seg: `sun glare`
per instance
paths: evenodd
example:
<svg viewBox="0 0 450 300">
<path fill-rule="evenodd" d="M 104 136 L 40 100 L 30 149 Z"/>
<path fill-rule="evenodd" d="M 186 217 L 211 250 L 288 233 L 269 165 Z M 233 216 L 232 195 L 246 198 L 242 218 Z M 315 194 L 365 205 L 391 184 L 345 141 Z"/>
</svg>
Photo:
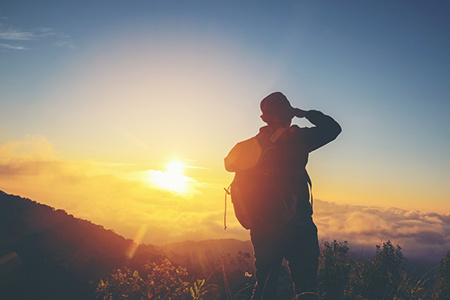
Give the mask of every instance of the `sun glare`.
<svg viewBox="0 0 450 300">
<path fill-rule="evenodd" d="M 188 182 L 193 180 L 183 174 L 184 166 L 179 160 L 175 160 L 170 162 L 166 166 L 166 171 L 160 171 L 150 170 L 148 179 L 151 183 L 156 185 L 158 188 L 168 190 L 173 192 L 182 193 L 186 193 L 188 186 Z"/>
</svg>

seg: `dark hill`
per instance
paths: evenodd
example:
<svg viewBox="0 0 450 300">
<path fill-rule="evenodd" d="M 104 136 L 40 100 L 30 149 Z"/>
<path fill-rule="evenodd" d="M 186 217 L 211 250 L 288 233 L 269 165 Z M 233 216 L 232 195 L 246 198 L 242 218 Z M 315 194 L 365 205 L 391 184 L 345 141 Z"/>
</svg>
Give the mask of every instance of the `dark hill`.
<svg viewBox="0 0 450 300">
<path fill-rule="evenodd" d="M 134 242 L 102 227 L 75 217 L 62 210 L 58 210 L 31 200 L 7 194 L 0 190 L 0 299 L 94 299 L 96 283 L 117 268 L 128 266 L 134 268 L 147 262 L 161 258 L 162 254 L 155 246 L 147 245 L 140 245 L 134 257 L 130 260 L 126 255 L 126 251 Z"/>
</svg>

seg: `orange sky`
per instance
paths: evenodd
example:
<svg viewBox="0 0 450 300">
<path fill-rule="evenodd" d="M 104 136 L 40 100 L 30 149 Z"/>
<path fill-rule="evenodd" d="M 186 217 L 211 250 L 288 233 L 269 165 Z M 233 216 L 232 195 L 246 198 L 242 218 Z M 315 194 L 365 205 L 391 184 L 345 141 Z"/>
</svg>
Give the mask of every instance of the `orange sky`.
<svg viewBox="0 0 450 300">
<path fill-rule="evenodd" d="M 45 137 L 28 136 L 25 140 L 5 143 L 0 149 L 1 181 L 0 188 L 9 193 L 25 196 L 59 209 L 63 209 L 77 217 L 92 221 L 129 238 L 135 238 L 139 234 L 145 243 L 163 244 L 178 241 L 217 238 L 236 238 L 244 240 L 249 238 L 248 232 L 240 227 L 233 214 L 230 199 L 228 199 L 228 229 L 223 231 L 224 193 L 223 188 L 231 181 L 232 175 L 224 171 L 220 162 L 216 164 L 204 165 L 199 161 L 177 158 L 184 166 L 181 177 L 180 170 L 175 166 L 175 174 L 168 173 L 167 164 L 143 164 L 100 162 L 91 160 L 79 161 L 70 161 L 62 159 L 49 141 Z M 440 211 L 441 215 L 417 211 L 391 208 L 389 204 L 384 207 L 369 207 L 371 203 L 334 200 L 347 194 L 356 198 L 358 194 L 356 189 L 352 193 L 342 192 L 342 186 L 333 185 L 332 178 L 313 174 L 321 170 L 311 172 L 314 179 L 314 193 L 316 200 L 314 217 L 320 229 L 319 234 L 321 239 L 340 239 L 351 240 L 360 235 L 359 244 L 367 243 L 371 247 L 381 240 L 391 239 L 412 246 L 423 233 L 432 232 L 445 236 L 450 218 L 448 211 Z M 154 178 L 165 174 L 168 180 L 177 183 L 181 180 L 186 186 L 181 190 L 168 191 L 166 185 L 155 182 Z M 404 234 L 407 230 L 410 234 L 410 239 L 405 241 Z M 371 199 L 372 195 L 368 195 L 364 199 Z"/>
</svg>

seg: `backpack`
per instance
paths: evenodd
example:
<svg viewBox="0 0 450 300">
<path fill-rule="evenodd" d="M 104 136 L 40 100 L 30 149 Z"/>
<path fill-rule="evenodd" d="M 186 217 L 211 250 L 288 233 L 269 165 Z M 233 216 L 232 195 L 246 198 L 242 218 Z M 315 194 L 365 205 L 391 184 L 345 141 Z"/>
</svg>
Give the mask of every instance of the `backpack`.
<svg viewBox="0 0 450 300">
<path fill-rule="evenodd" d="M 235 173 L 234 179 L 226 191 L 231 197 L 236 217 L 240 224 L 246 229 L 251 229 L 262 226 L 281 227 L 293 219 L 297 211 L 297 202 L 298 200 L 288 182 L 290 182 L 277 163 L 277 148 L 276 141 L 284 132 L 286 128 L 281 128 L 276 131 L 270 137 L 259 134 L 251 139 L 236 144 L 225 159 L 225 165 L 227 170 Z"/>
</svg>

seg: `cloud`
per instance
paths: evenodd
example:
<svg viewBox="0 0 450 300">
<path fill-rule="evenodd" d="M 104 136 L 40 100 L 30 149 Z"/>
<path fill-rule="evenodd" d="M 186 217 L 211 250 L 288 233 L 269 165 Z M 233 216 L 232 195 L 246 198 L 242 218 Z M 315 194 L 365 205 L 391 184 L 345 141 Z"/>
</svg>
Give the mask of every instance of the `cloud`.
<svg viewBox="0 0 450 300">
<path fill-rule="evenodd" d="M 409 257 L 422 256 L 427 253 L 430 259 L 441 257 L 450 247 L 450 214 L 443 214 L 415 211 L 411 211 L 395 208 L 390 208 L 344 205 L 323 201 L 315 200 L 315 208 L 314 219 L 319 229 L 319 235 L 322 240 L 329 240 L 347 241 L 356 248 L 352 250 L 373 248 L 375 244 L 379 244 L 388 240 L 401 246 Z"/>
<path fill-rule="evenodd" d="M 75 48 L 75 46 L 73 42 L 74 41 L 68 40 L 60 40 L 62 41 L 57 41 L 52 44 L 54 45 L 61 48 L 67 48 L 71 49 Z"/>
<path fill-rule="evenodd" d="M 35 40 L 51 36 L 57 36 L 64 37 L 53 30 L 49 28 L 37 28 L 30 31 L 23 31 L 16 28 L 5 28 L 0 23 L 0 39 L 5 40 L 24 41 Z"/>
<path fill-rule="evenodd" d="M 0 147 L 0 162 L 5 162 L 13 160 L 41 160 L 56 159 L 56 152 L 53 148 L 53 146 L 45 137 L 36 135 L 26 135 L 25 140 L 19 141 L 10 141 L 6 143 Z"/>
<path fill-rule="evenodd" d="M 0 41 L 7 41 L 0 44 L 0 48 L 14 50 L 22 50 L 30 48 L 23 45 L 13 45 L 9 43 L 10 41 L 26 43 L 29 45 L 35 45 L 36 42 L 41 41 L 47 41 L 51 44 L 58 47 L 74 48 L 73 42 L 68 35 L 59 32 L 51 28 L 47 28 L 43 27 L 27 30 L 23 30 L 15 27 L 7 23 L 0 23 Z"/>
<path fill-rule="evenodd" d="M 18 46 L 2 43 L 0 43 L 0 48 L 6 49 L 19 50 L 28 50 L 28 48 L 26 48 L 23 46 Z"/>
<path fill-rule="evenodd" d="M 16 29 L 5 29 L 7 30 L 2 30 L 0 33 L 0 39 L 5 40 L 25 41 L 35 39 L 35 35 L 31 32 L 20 31 Z"/>
</svg>

